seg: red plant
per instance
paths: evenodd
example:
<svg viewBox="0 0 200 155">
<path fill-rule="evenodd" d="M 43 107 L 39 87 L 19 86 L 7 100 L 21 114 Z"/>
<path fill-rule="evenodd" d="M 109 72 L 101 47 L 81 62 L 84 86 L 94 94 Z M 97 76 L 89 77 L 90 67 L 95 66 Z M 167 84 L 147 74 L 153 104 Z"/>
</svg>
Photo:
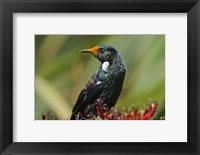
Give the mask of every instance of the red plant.
<svg viewBox="0 0 200 155">
<path fill-rule="evenodd" d="M 144 111 L 145 110 L 139 111 L 137 110 L 129 112 L 130 113 L 125 112 L 121 113 L 113 112 L 115 111 L 111 109 L 109 112 L 105 113 L 104 113 L 102 108 L 101 107 L 97 107 L 98 118 L 97 116 L 96 119 L 109 120 L 150 120 L 154 114 L 156 110 L 157 106 L 157 103 L 155 102 L 150 102 L 146 110 Z"/>
<path fill-rule="evenodd" d="M 103 106 L 97 106 L 97 116 L 92 117 L 90 120 L 148 120 L 152 119 L 153 116 L 156 110 L 158 105 L 155 101 L 150 101 L 146 109 L 144 110 L 133 110 L 130 112 L 125 112 L 125 109 L 124 111 L 120 113 L 121 112 L 116 112 L 116 111 L 112 109 L 108 112 L 104 112 Z M 51 112 L 47 113 L 42 113 L 42 119 L 45 120 L 56 120 L 56 116 Z M 154 119 L 158 120 L 162 119 L 160 120 L 166 119 L 163 117 L 159 117 L 161 118 L 154 118 Z"/>
</svg>

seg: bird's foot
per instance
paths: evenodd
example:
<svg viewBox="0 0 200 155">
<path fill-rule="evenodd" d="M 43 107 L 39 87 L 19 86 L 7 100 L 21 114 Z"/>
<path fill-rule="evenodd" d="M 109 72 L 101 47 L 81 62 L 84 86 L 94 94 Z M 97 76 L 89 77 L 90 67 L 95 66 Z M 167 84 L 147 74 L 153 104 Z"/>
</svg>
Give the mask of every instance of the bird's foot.
<svg viewBox="0 0 200 155">
<path fill-rule="evenodd" d="M 108 118 L 112 118 L 111 115 L 112 110 L 109 110 L 111 109 L 106 106 L 108 105 L 103 104 L 105 105 L 100 106 L 102 105 L 97 105 L 97 113 L 100 118 L 104 120 L 107 120 Z"/>
<path fill-rule="evenodd" d="M 96 109 L 97 107 L 97 112 L 98 116 L 102 119 L 104 119 L 104 114 L 103 109 L 100 105 L 97 105 Z"/>
</svg>

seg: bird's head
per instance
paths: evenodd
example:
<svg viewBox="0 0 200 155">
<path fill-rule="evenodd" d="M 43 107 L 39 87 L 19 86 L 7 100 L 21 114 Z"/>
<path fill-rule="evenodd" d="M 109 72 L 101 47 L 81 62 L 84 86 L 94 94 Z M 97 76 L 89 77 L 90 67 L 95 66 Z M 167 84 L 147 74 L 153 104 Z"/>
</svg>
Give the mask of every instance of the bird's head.
<svg viewBox="0 0 200 155">
<path fill-rule="evenodd" d="M 99 60 L 103 63 L 103 62 L 108 61 L 110 62 L 111 61 L 117 56 L 117 52 L 113 47 L 106 45 L 100 45 L 93 47 L 89 49 L 85 49 L 80 51 L 80 53 L 89 53 L 93 55 Z"/>
</svg>

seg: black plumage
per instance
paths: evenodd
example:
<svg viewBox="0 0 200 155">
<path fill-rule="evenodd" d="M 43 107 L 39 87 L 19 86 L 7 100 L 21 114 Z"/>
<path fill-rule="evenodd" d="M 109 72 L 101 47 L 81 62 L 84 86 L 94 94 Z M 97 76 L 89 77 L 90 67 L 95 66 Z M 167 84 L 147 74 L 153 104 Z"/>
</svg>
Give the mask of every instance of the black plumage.
<svg viewBox="0 0 200 155">
<path fill-rule="evenodd" d="M 97 115 L 97 107 L 101 107 L 104 111 L 104 112 L 108 112 L 116 103 L 121 92 L 125 76 L 126 68 L 121 56 L 118 53 L 113 47 L 105 45 L 100 45 L 94 47 L 90 49 L 86 49 L 79 52 L 84 53 L 90 53 L 96 57 L 101 63 L 100 67 L 87 83 L 85 87 L 80 93 L 76 103 L 73 109 L 72 114 L 70 119 L 73 120 L 88 119 L 92 119 L 96 117 Z"/>
</svg>

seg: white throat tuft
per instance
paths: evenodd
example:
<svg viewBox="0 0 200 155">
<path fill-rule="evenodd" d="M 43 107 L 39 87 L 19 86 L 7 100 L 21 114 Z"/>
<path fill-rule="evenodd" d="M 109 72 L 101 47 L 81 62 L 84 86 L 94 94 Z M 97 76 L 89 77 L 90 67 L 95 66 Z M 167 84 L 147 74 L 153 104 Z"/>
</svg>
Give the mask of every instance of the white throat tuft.
<svg viewBox="0 0 200 155">
<path fill-rule="evenodd" d="M 102 69 L 106 72 L 109 66 L 109 62 L 107 61 L 102 64 Z"/>
</svg>

